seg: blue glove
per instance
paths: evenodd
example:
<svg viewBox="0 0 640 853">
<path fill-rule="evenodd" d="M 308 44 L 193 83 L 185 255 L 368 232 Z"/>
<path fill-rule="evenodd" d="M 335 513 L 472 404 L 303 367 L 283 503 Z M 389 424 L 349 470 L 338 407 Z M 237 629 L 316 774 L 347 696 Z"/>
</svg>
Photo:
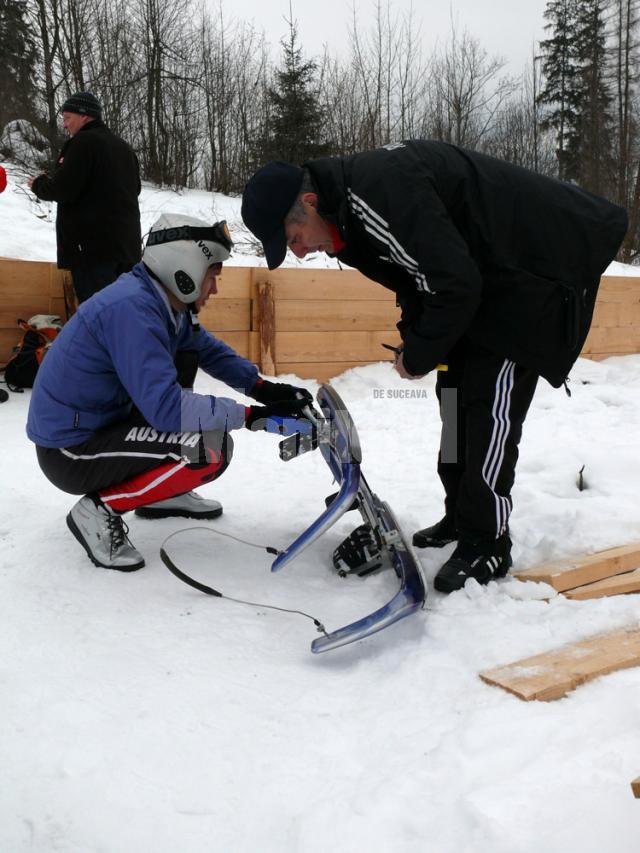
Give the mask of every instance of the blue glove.
<svg viewBox="0 0 640 853">
<path fill-rule="evenodd" d="M 308 404 L 306 400 L 296 400 L 289 403 L 276 403 L 264 406 L 253 406 L 247 407 L 247 413 L 245 419 L 245 426 L 252 431 L 264 431 L 281 436 L 288 436 L 298 433 L 306 435 L 312 435 L 315 427 L 302 413 L 302 409 Z"/>
</svg>

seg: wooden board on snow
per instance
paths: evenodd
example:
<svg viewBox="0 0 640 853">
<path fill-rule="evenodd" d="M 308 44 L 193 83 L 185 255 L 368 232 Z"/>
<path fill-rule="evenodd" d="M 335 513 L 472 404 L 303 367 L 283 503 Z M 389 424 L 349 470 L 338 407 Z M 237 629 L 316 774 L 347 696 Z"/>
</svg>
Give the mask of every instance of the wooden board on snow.
<svg viewBox="0 0 640 853">
<path fill-rule="evenodd" d="M 579 685 L 599 676 L 624 668 L 640 665 L 640 628 L 632 628 L 598 636 L 555 650 L 517 661 L 513 663 L 480 673 L 480 677 L 489 684 L 501 687 L 526 701 L 535 699 L 547 701 L 560 698 Z"/>
<path fill-rule="evenodd" d="M 574 557 L 551 562 L 514 573 L 514 577 L 523 581 L 528 580 L 547 583 L 560 592 L 597 581 L 640 568 L 640 543 L 636 542 L 631 544 L 599 552 L 591 555 Z"/>
<path fill-rule="evenodd" d="M 640 777 L 639 777 L 632 781 L 631 785 L 633 793 L 635 798 L 640 798 Z"/>
<path fill-rule="evenodd" d="M 640 592 L 640 568 L 634 571 L 628 572 L 575 588 L 564 591 L 562 594 L 566 597 L 573 600 L 584 600 L 601 597 Z"/>
</svg>

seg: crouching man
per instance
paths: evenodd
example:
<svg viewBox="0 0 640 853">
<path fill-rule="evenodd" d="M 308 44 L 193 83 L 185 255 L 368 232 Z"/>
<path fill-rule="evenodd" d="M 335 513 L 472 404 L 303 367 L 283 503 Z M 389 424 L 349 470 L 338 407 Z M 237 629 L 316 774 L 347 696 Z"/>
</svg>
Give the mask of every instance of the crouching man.
<svg viewBox="0 0 640 853">
<path fill-rule="evenodd" d="M 230 433 L 239 428 L 281 433 L 308 429 L 310 425 L 300 413 L 312 396 L 304 389 L 260 379 L 257 368 L 198 325 L 195 316 L 217 288 L 217 279 L 233 245 L 225 222 L 211 226 L 189 216 L 165 214 L 153 225 L 140 263 L 82 304 L 58 336 L 41 365 L 32 393 L 27 426 L 28 437 L 35 443 L 41 470 L 56 487 L 70 494 L 83 495 L 67 515 L 67 525 L 95 565 L 127 572 L 143 567 L 144 559 L 131 543 L 122 515 L 131 510 L 146 518 L 178 516 L 200 519 L 213 519 L 223 511 L 218 502 L 200 497 L 192 490 L 219 477 L 230 463 L 233 445 Z M 265 405 L 247 406 L 233 399 L 193 393 L 192 386 L 198 368 Z"/>
</svg>

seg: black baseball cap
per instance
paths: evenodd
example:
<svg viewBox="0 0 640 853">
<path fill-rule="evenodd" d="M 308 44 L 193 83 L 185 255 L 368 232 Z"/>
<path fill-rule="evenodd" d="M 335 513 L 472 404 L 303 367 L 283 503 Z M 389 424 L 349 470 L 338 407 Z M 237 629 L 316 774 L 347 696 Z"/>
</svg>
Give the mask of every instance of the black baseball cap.
<svg viewBox="0 0 640 853">
<path fill-rule="evenodd" d="M 304 171 L 301 167 L 281 161 L 272 161 L 257 171 L 248 181 L 243 192 L 241 212 L 244 223 L 262 243 L 269 270 L 277 268 L 284 260 L 287 249 L 284 221 L 287 214 L 295 202 L 303 182 Z"/>
</svg>

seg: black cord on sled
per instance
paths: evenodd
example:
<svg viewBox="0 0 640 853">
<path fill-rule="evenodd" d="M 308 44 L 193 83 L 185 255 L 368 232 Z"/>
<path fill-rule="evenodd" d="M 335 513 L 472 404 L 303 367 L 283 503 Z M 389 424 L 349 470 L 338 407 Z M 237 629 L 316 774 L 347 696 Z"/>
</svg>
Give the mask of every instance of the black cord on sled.
<svg viewBox="0 0 640 853">
<path fill-rule="evenodd" d="M 186 584 L 208 595 L 221 598 L 232 602 L 254 607 L 264 608 L 302 616 L 312 621 L 319 632 L 329 636 L 322 622 L 313 616 L 300 610 L 292 609 L 266 604 L 248 601 L 228 596 L 217 590 L 191 577 L 178 568 L 175 563 L 168 555 L 165 547 L 169 540 L 178 535 L 194 530 L 204 530 L 209 533 L 225 536 L 241 543 L 264 550 L 268 553 L 278 555 L 283 552 L 271 546 L 259 545 L 221 531 L 213 530 L 207 527 L 200 526 L 182 529 L 171 534 L 164 540 L 160 549 L 160 556 L 163 563 L 175 576 Z"/>
</svg>

